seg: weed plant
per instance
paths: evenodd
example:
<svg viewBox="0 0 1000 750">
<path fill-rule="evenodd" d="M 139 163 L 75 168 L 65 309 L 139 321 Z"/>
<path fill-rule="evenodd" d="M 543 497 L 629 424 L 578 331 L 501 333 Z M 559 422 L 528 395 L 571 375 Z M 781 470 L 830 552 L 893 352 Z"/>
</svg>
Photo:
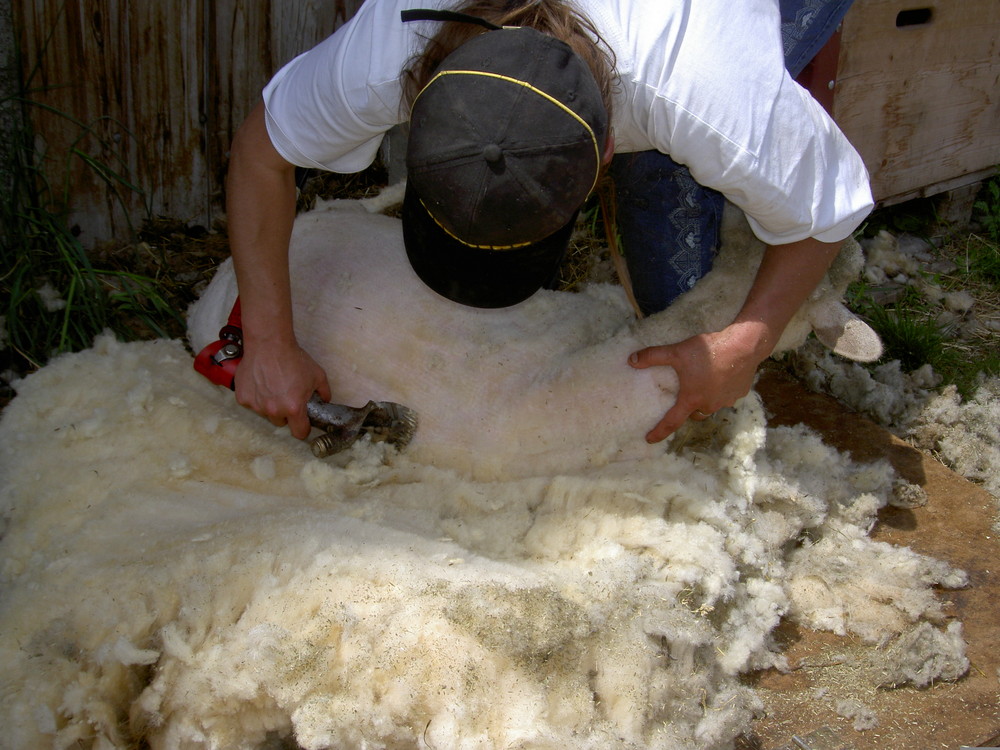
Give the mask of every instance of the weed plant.
<svg viewBox="0 0 1000 750">
<path fill-rule="evenodd" d="M 993 245 L 995 251 L 1000 243 L 1000 177 L 994 177 L 984 184 L 978 200 L 974 204 L 974 210 L 977 219 L 982 226 Z M 993 278 L 1000 280 L 997 276 Z"/>
<path fill-rule="evenodd" d="M 885 348 L 884 360 L 898 359 L 904 371 L 912 371 L 929 362 L 939 373 L 952 367 L 956 358 L 954 352 L 947 347 L 950 332 L 919 307 L 901 304 L 888 308 L 877 304 L 869 304 L 862 309 L 867 322 L 879 333 Z"/>
<path fill-rule="evenodd" d="M 954 326 L 939 321 L 941 310 L 917 293 L 905 294 L 893 304 L 883 305 L 870 296 L 874 291 L 865 288 L 852 287 L 850 307 L 878 333 L 884 345 L 884 354 L 880 361 L 869 366 L 873 368 L 884 362 L 899 360 L 902 370 L 911 372 L 928 363 L 942 379 L 942 385 L 954 384 L 963 396 L 969 396 L 975 390 L 980 374 L 1000 375 L 1000 353 L 988 350 L 980 351 L 955 337 Z"/>
<path fill-rule="evenodd" d="M 980 194 L 980 199 L 975 202 L 974 207 L 975 218 L 983 230 L 983 236 L 971 236 L 966 253 L 966 264 L 970 274 L 995 287 L 1000 286 L 1000 177 L 995 177 L 985 183 Z"/>
<path fill-rule="evenodd" d="M 0 203 L 0 370 L 22 374 L 40 366 L 56 354 L 90 347 L 95 336 L 108 328 L 123 339 L 165 335 L 164 323 L 181 319 L 163 293 L 160 280 L 136 272 L 95 266 L 66 221 L 71 200 L 69 175 L 73 166 L 80 163 L 97 176 L 120 201 L 126 192 L 141 192 L 112 158 L 106 162 L 91 155 L 83 144 L 96 142 L 99 154 L 116 154 L 112 144 L 101 141 L 95 129 L 67 114 L 47 107 L 37 99 L 39 92 L 29 88 L 33 73 L 21 83 L 20 90 L 0 101 L 0 105 L 13 115 L 14 123 L 2 171 L 6 178 Z M 40 108 L 78 129 L 80 135 L 60 160 L 36 150 L 34 134 L 28 124 L 32 108 Z M 54 172 L 60 182 L 49 178 Z"/>
</svg>

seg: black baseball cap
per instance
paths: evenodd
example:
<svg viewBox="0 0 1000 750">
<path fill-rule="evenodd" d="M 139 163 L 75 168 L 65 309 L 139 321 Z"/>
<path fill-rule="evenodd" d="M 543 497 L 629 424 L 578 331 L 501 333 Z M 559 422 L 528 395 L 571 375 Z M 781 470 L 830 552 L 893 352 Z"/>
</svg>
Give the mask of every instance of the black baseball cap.
<svg viewBox="0 0 1000 750">
<path fill-rule="evenodd" d="M 459 303 L 477 307 L 505 307 L 522 301 L 553 280 L 570 238 L 577 213 L 597 182 L 608 129 L 608 114 L 599 88 L 587 64 L 564 42 L 531 28 L 502 28 L 477 35 L 447 56 L 412 106 L 407 157 L 408 179 L 402 214 L 405 247 L 412 266 L 420 278 L 439 294 Z"/>
</svg>

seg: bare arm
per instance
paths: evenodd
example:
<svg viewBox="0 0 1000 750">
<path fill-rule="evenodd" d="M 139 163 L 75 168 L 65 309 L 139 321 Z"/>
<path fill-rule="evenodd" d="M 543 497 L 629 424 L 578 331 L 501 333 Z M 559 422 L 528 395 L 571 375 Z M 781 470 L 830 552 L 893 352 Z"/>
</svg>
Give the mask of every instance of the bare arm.
<svg viewBox="0 0 1000 750">
<path fill-rule="evenodd" d="M 288 261 L 288 248 L 295 211 L 294 166 L 283 159 L 274 148 L 266 132 L 263 103 L 258 103 L 239 130 L 233 144 L 227 183 L 227 209 L 230 241 L 241 301 L 244 339 L 244 357 L 236 373 L 236 395 L 238 402 L 268 418 L 276 425 L 288 423 L 293 435 L 304 439 L 310 430 L 304 404 L 315 390 L 328 401 L 330 393 L 325 373 L 298 344 L 294 335 Z"/>
<path fill-rule="evenodd" d="M 840 249 L 841 243 L 823 243 L 813 238 L 794 243 L 768 247 L 744 305 L 732 323 L 721 331 L 701 334 L 672 345 L 650 347 L 632 354 L 629 361 L 633 367 L 670 366 L 676 370 L 680 384 L 676 403 L 646 437 L 648 442 L 659 442 L 674 432 L 689 418 L 703 418 L 721 408 L 731 405 L 750 391 L 758 365 L 770 355 L 791 318 L 816 287 Z"/>
</svg>

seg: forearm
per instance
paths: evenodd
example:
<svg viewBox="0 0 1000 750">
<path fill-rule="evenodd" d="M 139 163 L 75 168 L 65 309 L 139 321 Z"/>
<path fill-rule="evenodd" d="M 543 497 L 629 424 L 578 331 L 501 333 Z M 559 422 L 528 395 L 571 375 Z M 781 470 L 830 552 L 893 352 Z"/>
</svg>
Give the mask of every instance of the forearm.
<svg viewBox="0 0 1000 750">
<path fill-rule="evenodd" d="M 730 327 L 750 348 L 748 353 L 760 362 L 771 354 L 791 319 L 819 283 L 839 251 L 842 243 L 826 243 L 810 238 L 786 245 L 769 246 L 766 250 L 752 286 L 742 307 Z"/>
<path fill-rule="evenodd" d="M 282 159 L 274 149 L 266 133 L 262 104 L 258 104 L 239 131 L 233 144 L 227 184 L 227 209 L 231 250 L 242 302 L 244 335 L 249 348 L 261 344 L 292 345 L 294 341 L 288 259 L 288 247 L 295 210 L 294 167 Z"/>
<path fill-rule="evenodd" d="M 263 105 L 258 104 L 238 133 L 233 145 L 227 187 L 227 206 L 231 248 L 241 300 L 244 353 L 236 373 L 236 397 L 238 402 L 268 418 L 275 425 L 287 424 L 295 437 L 305 438 L 311 430 L 304 404 L 315 391 L 328 401 L 332 395 L 323 369 L 296 343 L 293 322 L 288 250 L 295 210 L 294 167 L 279 156 L 271 143 L 265 128 Z"/>
<path fill-rule="evenodd" d="M 679 389 L 675 404 L 646 436 L 650 442 L 660 441 L 677 430 L 688 418 L 703 418 L 745 396 L 752 386 L 757 367 L 772 352 L 791 318 L 816 287 L 839 250 L 839 244 L 830 244 L 808 239 L 800 242 L 767 248 L 753 284 L 743 305 L 731 324 L 719 331 L 702 333 L 672 345 L 650 347 L 632 355 L 629 362 L 633 367 L 670 366 L 678 373 Z"/>
</svg>

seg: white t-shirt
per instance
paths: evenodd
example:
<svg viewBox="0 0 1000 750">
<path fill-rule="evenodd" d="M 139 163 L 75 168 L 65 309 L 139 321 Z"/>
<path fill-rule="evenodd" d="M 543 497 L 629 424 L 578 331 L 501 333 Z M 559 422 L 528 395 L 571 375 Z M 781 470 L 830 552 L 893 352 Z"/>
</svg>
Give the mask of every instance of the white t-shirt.
<svg viewBox="0 0 1000 750">
<path fill-rule="evenodd" d="M 833 243 L 848 237 L 873 207 L 868 175 L 860 156 L 816 100 L 790 78 L 784 67 L 777 0 L 573 0 L 593 22 L 614 54 L 618 76 L 612 124 L 617 153 L 657 149 L 688 166 L 697 182 L 717 190 L 745 211 L 756 235 L 769 244 L 783 244 L 811 237 Z M 400 22 L 402 8 L 454 8 L 459 0 L 367 0 L 353 18 L 325 41 L 285 65 L 263 89 L 268 133 L 279 154 L 295 165 L 344 172 L 359 171 L 372 164 L 385 131 L 409 118 L 402 104 L 401 73 L 440 26 L 435 22 Z"/>
</svg>

